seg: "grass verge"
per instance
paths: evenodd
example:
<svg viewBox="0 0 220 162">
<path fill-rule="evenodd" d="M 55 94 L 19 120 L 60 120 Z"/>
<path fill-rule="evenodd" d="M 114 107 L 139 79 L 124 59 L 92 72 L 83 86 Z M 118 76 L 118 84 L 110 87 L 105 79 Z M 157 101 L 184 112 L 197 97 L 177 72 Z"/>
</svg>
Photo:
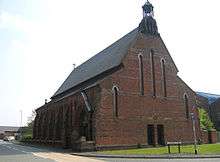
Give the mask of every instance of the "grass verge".
<svg viewBox="0 0 220 162">
<path fill-rule="evenodd" d="M 168 154 L 168 148 L 166 147 L 157 147 L 159 148 L 155 148 L 137 149 L 122 150 L 104 151 L 100 151 L 99 153 L 103 154 L 116 155 L 161 155 Z M 213 154 L 217 155 L 218 153 L 220 156 L 220 144 L 206 144 L 202 145 L 199 145 L 198 148 L 198 154 L 203 155 Z M 181 146 L 181 153 L 186 154 L 194 154 L 194 147 L 193 145 L 189 145 L 187 146 Z M 171 153 L 173 154 L 177 154 L 178 152 L 178 147 L 176 146 L 172 146 L 171 149 Z"/>
</svg>

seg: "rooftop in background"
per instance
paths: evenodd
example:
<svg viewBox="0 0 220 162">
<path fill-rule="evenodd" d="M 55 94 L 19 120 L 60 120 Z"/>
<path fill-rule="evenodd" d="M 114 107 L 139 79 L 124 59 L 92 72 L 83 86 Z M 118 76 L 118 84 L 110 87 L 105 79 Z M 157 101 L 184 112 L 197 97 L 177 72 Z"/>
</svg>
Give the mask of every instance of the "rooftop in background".
<svg viewBox="0 0 220 162">
<path fill-rule="evenodd" d="M 196 92 L 197 94 L 204 97 L 208 99 L 209 103 L 210 104 L 211 104 L 216 101 L 216 100 L 220 98 L 220 95 L 207 93 L 203 92 Z"/>
<path fill-rule="evenodd" d="M 18 132 L 18 131 L 20 127 L 16 127 L 6 126 L 0 126 L 0 133 L 4 133 L 5 131 Z"/>
</svg>

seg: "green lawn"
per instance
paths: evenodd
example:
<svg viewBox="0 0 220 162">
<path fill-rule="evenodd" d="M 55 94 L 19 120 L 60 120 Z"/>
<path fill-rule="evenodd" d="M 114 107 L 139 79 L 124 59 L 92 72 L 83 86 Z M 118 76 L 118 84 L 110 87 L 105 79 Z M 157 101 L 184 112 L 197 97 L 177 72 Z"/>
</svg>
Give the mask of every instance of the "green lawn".
<svg viewBox="0 0 220 162">
<path fill-rule="evenodd" d="M 168 154 L 168 150 L 167 147 L 158 147 L 160 148 L 156 148 L 138 149 L 123 150 L 105 151 L 101 151 L 98 153 L 106 154 L 123 155 L 159 155 Z M 198 148 L 198 153 L 201 154 L 220 154 L 220 144 L 205 144 L 203 145 L 199 145 Z M 190 154 L 194 154 L 194 147 L 193 145 L 189 145 L 187 146 L 181 146 L 181 153 Z M 171 149 L 171 153 L 178 153 L 178 147 L 176 146 L 172 146 Z"/>
</svg>

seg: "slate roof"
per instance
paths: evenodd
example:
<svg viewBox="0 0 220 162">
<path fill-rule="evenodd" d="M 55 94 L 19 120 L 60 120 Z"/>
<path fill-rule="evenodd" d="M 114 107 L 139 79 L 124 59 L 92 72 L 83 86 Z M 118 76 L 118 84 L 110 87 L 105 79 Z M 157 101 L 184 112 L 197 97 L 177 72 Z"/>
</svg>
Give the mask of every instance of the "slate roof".
<svg viewBox="0 0 220 162">
<path fill-rule="evenodd" d="M 8 131 L 17 132 L 18 131 L 20 127 L 16 127 L 6 126 L 0 126 L 0 133 L 5 133 L 3 132 Z"/>
<path fill-rule="evenodd" d="M 120 65 L 122 61 L 122 60 L 127 53 L 128 49 L 132 43 L 136 38 L 138 34 L 138 28 L 137 28 L 132 31 L 111 45 L 102 51 L 91 58 L 87 61 L 76 68 L 72 71 L 68 77 L 61 86 L 52 97 L 52 98 L 84 82 L 107 71 L 108 70 L 112 69 Z"/>
</svg>

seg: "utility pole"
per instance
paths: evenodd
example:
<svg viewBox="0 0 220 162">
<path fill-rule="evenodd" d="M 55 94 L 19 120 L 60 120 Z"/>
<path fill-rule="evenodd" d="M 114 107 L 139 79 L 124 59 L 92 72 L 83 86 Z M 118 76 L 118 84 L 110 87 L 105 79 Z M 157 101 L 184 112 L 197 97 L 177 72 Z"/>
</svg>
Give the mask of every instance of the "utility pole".
<svg viewBox="0 0 220 162">
<path fill-rule="evenodd" d="M 23 112 L 24 111 L 20 110 L 20 139 L 22 139 L 22 122 Z"/>
<path fill-rule="evenodd" d="M 195 154 L 197 155 L 198 154 L 197 147 L 197 141 L 196 132 L 195 119 L 194 113 L 191 113 L 192 123 L 193 130 L 194 140 L 194 146 Z"/>
</svg>

